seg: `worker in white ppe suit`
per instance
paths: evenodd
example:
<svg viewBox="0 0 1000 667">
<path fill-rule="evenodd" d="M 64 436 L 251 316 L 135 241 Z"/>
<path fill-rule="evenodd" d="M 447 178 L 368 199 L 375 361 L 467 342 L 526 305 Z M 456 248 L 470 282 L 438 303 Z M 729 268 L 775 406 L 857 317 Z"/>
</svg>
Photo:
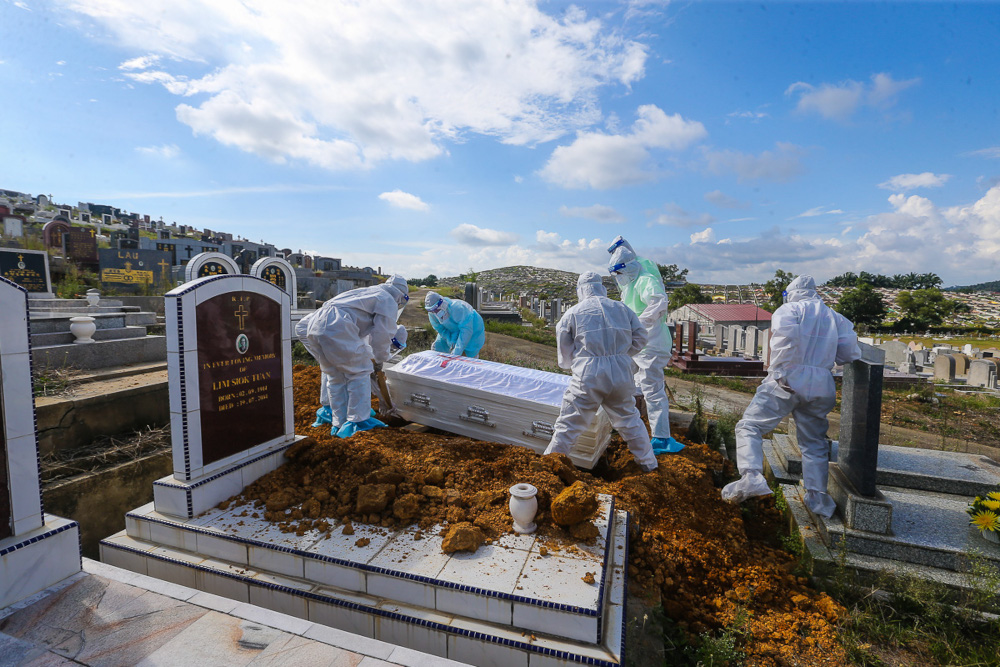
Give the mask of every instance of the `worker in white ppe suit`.
<svg viewBox="0 0 1000 667">
<path fill-rule="evenodd" d="M 824 304 L 819 298 L 812 276 L 804 275 L 796 278 L 787 286 L 787 301 L 773 313 L 771 324 L 771 363 L 766 376 L 736 427 L 738 469 L 743 477 L 722 489 L 722 498 L 735 502 L 771 493 L 763 474 L 762 436 L 775 428 L 790 413 L 794 416 L 798 443 L 802 458 L 803 484 L 806 490 L 805 503 L 817 515 L 830 518 L 836 507 L 832 498 L 826 493 L 830 447 L 826 437 L 828 426 L 827 414 L 834 407 L 836 393 L 832 370 L 835 363 L 847 363 L 861 358 L 861 351 L 851 322 Z"/>
<path fill-rule="evenodd" d="M 325 401 L 330 408 L 331 434 L 346 438 L 358 432 L 386 425 L 371 416 L 371 395 L 369 381 L 374 364 L 379 367 L 391 354 L 392 337 L 396 336 L 398 311 L 409 301 L 405 279 L 397 274 L 382 284 L 348 291 L 328 301 L 297 328 L 297 333 L 304 329 L 305 336 L 299 338 L 320 364 L 326 389 Z"/>
<path fill-rule="evenodd" d="M 672 337 L 666 322 L 668 300 L 658 268 L 654 262 L 637 257 L 625 240 L 619 236 L 612 248 L 609 270 L 614 277 L 621 291 L 621 301 L 639 316 L 639 320 L 646 329 L 648 342 L 642 351 L 633 358 L 636 368 L 634 380 L 645 400 L 651 430 L 653 451 L 657 454 L 678 452 L 685 446 L 670 436 L 669 405 L 664 378 L 664 370 L 671 356 Z"/>
<path fill-rule="evenodd" d="M 572 379 L 564 395 L 559 417 L 555 423 L 553 435 L 544 454 L 557 453 L 568 454 L 578 438 L 592 422 L 599 408 L 603 407 L 614 426 L 625 440 L 634 458 L 644 472 L 655 470 L 658 464 L 633 397 L 632 358 L 646 345 L 646 330 L 634 312 L 624 305 L 609 298 L 598 274 L 588 271 L 579 277 L 577 287 L 579 302 L 565 313 L 556 325 L 558 363 L 561 368 L 572 369 Z"/>
<path fill-rule="evenodd" d="M 430 323 L 437 333 L 437 337 L 431 348 L 435 351 L 470 357 L 477 357 L 485 342 L 485 329 L 482 317 L 471 305 L 462 300 L 446 298 L 432 291 L 425 296 L 425 306 L 429 317 Z"/>
</svg>

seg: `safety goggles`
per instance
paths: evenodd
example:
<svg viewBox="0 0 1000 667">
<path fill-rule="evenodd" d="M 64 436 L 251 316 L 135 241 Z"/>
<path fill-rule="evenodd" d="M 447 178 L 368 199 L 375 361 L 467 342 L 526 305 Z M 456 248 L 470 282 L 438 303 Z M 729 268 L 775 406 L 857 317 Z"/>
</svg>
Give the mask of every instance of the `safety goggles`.
<svg viewBox="0 0 1000 667">
<path fill-rule="evenodd" d="M 607 252 L 610 254 L 614 252 L 614 250 L 625 243 L 625 239 L 619 236 L 607 249 Z"/>
<path fill-rule="evenodd" d="M 429 309 L 429 311 L 436 314 L 436 313 L 440 312 L 444 305 L 443 297 L 435 304 Z"/>
<path fill-rule="evenodd" d="M 609 273 L 612 274 L 618 273 L 624 270 L 626 266 L 626 263 L 619 263 L 614 265 L 609 268 Z"/>
</svg>

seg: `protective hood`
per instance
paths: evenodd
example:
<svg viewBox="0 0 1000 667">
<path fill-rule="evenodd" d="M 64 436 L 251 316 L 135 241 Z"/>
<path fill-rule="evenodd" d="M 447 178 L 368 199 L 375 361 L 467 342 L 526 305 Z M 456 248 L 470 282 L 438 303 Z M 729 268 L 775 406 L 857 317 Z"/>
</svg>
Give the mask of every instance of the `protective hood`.
<svg viewBox="0 0 1000 667">
<path fill-rule="evenodd" d="M 401 350 L 405 348 L 408 334 L 406 328 L 402 325 L 398 325 L 395 336 L 393 337 L 391 342 L 394 350 Z"/>
<path fill-rule="evenodd" d="M 602 283 L 601 278 L 596 272 L 585 272 L 579 276 L 577 286 L 577 292 L 578 300 L 582 301 L 587 298 L 594 296 L 598 296 L 607 297 L 607 291 Z"/>
<path fill-rule="evenodd" d="M 620 247 L 626 248 L 634 254 L 634 251 L 629 242 L 624 239 L 621 235 L 618 235 L 609 246 L 607 250 L 609 254 L 613 254 L 616 249 Z"/>
<path fill-rule="evenodd" d="M 617 248 L 612 254 L 609 264 L 609 272 L 614 276 L 616 281 L 621 289 L 635 282 L 639 276 L 641 271 L 641 267 L 634 252 L 629 248 L 624 245 Z"/>
<path fill-rule="evenodd" d="M 427 311 L 429 312 L 438 307 L 445 305 L 444 299 L 438 293 L 431 291 L 426 294 L 424 304 Z"/>
<path fill-rule="evenodd" d="M 812 276 L 806 275 L 800 275 L 791 282 L 786 289 L 788 293 L 788 302 L 795 302 L 818 297 L 815 282 Z"/>
<path fill-rule="evenodd" d="M 381 286 L 392 294 L 398 306 L 403 307 L 409 299 L 408 294 L 408 286 L 404 277 L 398 274 L 394 274 L 388 278 L 386 282 Z"/>
</svg>

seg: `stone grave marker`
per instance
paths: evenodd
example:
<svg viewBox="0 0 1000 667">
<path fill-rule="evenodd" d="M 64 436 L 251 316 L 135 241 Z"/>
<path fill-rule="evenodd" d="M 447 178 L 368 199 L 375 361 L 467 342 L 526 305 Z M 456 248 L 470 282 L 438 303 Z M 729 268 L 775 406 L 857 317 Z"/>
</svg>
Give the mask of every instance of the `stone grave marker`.
<svg viewBox="0 0 1000 667">
<path fill-rule="evenodd" d="M 217 252 L 204 252 L 196 255 L 185 265 L 185 282 L 190 282 L 198 278 L 222 275 L 240 275 L 240 268 L 234 260 L 223 253 Z"/>
<path fill-rule="evenodd" d="M 0 276 L 22 287 L 33 296 L 53 298 L 47 252 L 20 249 L 0 248 Z"/>
<path fill-rule="evenodd" d="M 955 358 L 949 354 L 938 354 L 934 360 L 934 375 L 933 377 L 935 381 L 939 380 L 947 382 L 953 382 L 956 374 L 956 367 Z"/>
<path fill-rule="evenodd" d="M 727 346 L 727 354 L 731 357 L 738 355 L 740 327 L 733 325 L 728 327 Z"/>
<path fill-rule="evenodd" d="M 10 281 L 0 278 L 0 373 L 2 379 L 0 386 L 0 609 L 40 591 L 80 570 L 79 525 L 75 522 L 44 514 L 39 477 L 39 465 L 32 378 L 27 291 Z"/>
<path fill-rule="evenodd" d="M 1000 359 L 989 358 L 987 359 L 978 359 L 971 362 L 968 374 L 967 385 L 981 387 L 994 388 L 1000 375 Z"/>
<path fill-rule="evenodd" d="M 23 237 L 23 227 L 24 223 L 22 218 L 13 216 L 3 216 L 3 233 L 7 236 L 18 238 Z"/>
<path fill-rule="evenodd" d="M 68 232 L 63 235 L 63 246 L 64 256 L 79 264 L 93 266 L 98 264 L 97 231 L 93 228 L 72 227 Z"/>
<path fill-rule="evenodd" d="M 146 286 L 165 286 L 171 282 L 171 265 L 169 253 L 151 250 L 127 249 L 103 249 L 99 251 L 100 279 L 104 287 L 133 292 L 140 291 Z"/>
<path fill-rule="evenodd" d="M 258 254 L 256 252 L 247 249 L 239 252 L 238 256 L 234 258 L 240 270 L 239 272 L 249 274 L 252 267 L 258 258 Z"/>
<path fill-rule="evenodd" d="M 953 356 L 955 360 L 955 372 L 956 376 L 965 376 L 968 372 L 970 360 L 968 356 L 963 353 L 955 353 L 950 356 Z"/>
<path fill-rule="evenodd" d="M 297 282 L 295 272 L 292 266 L 284 259 L 273 257 L 263 257 L 255 262 L 251 268 L 250 275 L 263 279 L 277 286 L 289 294 L 293 307 L 297 307 Z"/>
<path fill-rule="evenodd" d="M 61 251 L 63 248 L 63 235 L 70 231 L 71 225 L 66 221 L 59 219 L 53 219 L 45 224 L 42 229 L 43 241 L 46 248 L 54 248 Z"/>
<path fill-rule="evenodd" d="M 290 296 L 268 281 L 244 275 L 220 275 L 196 279 L 165 294 L 165 302 L 172 447 L 174 475 L 154 482 L 154 501 L 158 512 L 191 518 L 243 489 L 250 482 L 281 464 L 279 454 L 294 442 L 292 394 Z M 271 458 L 261 465 L 252 465 Z"/>
<path fill-rule="evenodd" d="M 877 346 L 885 352 L 885 359 L 886 365 L 897 367 L 906 361 L 907 354 L 910 349 L 908 345 L 897 340 L 887 341 Z"/>
</svg>

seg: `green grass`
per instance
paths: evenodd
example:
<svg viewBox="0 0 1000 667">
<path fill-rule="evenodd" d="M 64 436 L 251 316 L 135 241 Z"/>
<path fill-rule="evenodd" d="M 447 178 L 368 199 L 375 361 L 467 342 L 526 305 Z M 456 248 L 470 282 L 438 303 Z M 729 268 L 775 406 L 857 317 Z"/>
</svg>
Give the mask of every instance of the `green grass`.
<svg viewBox="0 0 1000 667">
<path fill-rule="evenodd" d="M 548 345 L 554 347 L 556 346 L 556 337 L 554 331 L 543 329 L 536 327 L 525 327 L 519 324 L 508 322 L 502 322 L 494 320 L 486 320 L 484 329 L 488 332 L 506 335 L 537 343 Z"/>
</svg>

